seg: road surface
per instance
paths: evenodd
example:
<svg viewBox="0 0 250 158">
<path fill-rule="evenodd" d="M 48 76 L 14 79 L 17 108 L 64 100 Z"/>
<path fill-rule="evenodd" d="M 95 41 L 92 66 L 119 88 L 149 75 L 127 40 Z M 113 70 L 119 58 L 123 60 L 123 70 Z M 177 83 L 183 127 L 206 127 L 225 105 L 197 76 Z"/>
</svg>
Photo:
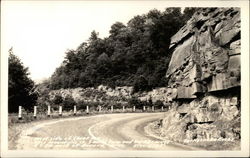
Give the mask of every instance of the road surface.
<svg viewBox="0 0 250 158">
<path fill-rule="evenodd" d="M 91 150 L 190 150 L 193 148 L 181 145 L 177 145 L 169 141 L 153 136 L 144 129 L 149 123 L 164 117 L 164 113 L 122 113 L 120 114 L 107 114 L 101 115 L 70 118 L 58 120 L 51 120 L 47 122 L 39 124 L 23 131 L 17 141 L 17 149 L 23 150 L 38 149 L 54 149 Z"/>
</svg>

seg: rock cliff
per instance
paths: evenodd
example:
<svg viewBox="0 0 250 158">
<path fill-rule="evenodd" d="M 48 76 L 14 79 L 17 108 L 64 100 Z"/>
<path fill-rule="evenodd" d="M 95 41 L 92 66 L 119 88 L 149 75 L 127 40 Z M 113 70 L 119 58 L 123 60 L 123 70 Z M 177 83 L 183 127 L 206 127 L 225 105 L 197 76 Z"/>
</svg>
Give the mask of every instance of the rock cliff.
<svg viewBox="0 0 250 158">
<path fill-rule="evenodd" d="M 165 133 L 174 133 L 175 136 L 168 136 L 177 140 L 203 138 L 230 138 L 239 139 L 240 137 L 240 78 L 240 47 L 241 43 L 240 16 L 240 8 L 202 8 L 197 11 L 184 27 L 181 28 L 171 39 L 170 49 L 174 52 L 173 53 L 166 75 L 169 79 L 168 86 L 168 90 L 169 100 L 173 101 L 173 107 L 171 111 L 172 115 L 163 120 L 163 128 Z M 180 127 L 177 131 L 176 126 Z"/>
</svg>

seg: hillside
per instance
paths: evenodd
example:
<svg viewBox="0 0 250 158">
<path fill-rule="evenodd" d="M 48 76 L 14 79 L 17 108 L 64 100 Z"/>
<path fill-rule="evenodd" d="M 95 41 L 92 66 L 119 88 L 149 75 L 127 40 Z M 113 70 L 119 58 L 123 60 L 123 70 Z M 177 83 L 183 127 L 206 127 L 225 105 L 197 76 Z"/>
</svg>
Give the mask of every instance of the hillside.
<svg viewBox="0 0 250 158">
<path fill-rule="evenodd" d="M 144 90 L 149 91 L 156 87 L 162 87 L 166 85 L 167 81 L 165 75 L 172 54 L 169 50 L 170 40 L 173 35 L 177 32 L 192 15 L 196 8 L 185 8 L 183 15 L 180 8 L 167 8 L 163 13 L 155 9 L 150 11 L 146 14 L 134 16 L 125 26 L 122 22 L 117 22 L 111 26 L 110 32 L 110 36 L 103 39 L 99 38 L 97 32 L 93 31 L 88 41 L 84 42 L 75 50 L 70 50 L 66 52 L 66 56 L 61 66 L 57 68 L 51 78 L 50 85 L 50 89 L 56 90 L 62 88 L 75 88 L 79 87 L 83 88 L 92 87 L 98 87 L 100 84 L 114 88 L 118 86 L 133 86 L 135 92 Z"/>
</svg>

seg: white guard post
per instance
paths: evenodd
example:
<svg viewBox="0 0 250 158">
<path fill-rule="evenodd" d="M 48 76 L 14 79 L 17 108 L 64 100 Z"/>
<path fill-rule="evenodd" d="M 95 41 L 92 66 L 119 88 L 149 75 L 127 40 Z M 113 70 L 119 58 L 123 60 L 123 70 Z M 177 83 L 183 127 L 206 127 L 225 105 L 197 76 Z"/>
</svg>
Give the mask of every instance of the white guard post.
<svg viewBox="0 0 250 158">
<path fill-rule="evenodd" d="M 59 116 L 62 116 L 62 106 L 59 106 Z"/>
<path fill-rule="evenodd" d="M 34 106 L 34 112 L 33 117 L 36 118 L 37 112 L 37 106 Z"/>
<path fill-rule="evenodd" d="M 77 112 L 76 108 L 76 105 L 74 105 L 74 115 L 76 115 L 76 110 Z"/>
<path fill-rule="evenodd" d="M 18 117 L 19 120 L 23 119 L 22 118 L 22 106 L 19 106 Z"/>
<path fill-rule="evenodd" d="M 101 106 L 99 104 L 99 112 L 101 112 Z"/>
<path fill-rule="evenodd" d="M 89 106 L 86 106 L 86 112 L 88 115 L 89 111 Z"/>
<path fill-rule="evenodd" d="M 52 106 L 48 105 L 48 113 L 47 114 L 49 118 L 51 114 L 51 107 Z"/>
</svg>

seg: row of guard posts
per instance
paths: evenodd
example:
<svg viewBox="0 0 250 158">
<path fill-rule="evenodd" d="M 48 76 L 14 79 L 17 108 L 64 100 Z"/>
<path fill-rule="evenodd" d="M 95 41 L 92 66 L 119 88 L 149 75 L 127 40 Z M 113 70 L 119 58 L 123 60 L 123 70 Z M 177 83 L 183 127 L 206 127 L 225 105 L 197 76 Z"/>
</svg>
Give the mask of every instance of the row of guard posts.
<svg viewBox="0 0 250 158">
<path fill-rule="evenodd" d="M 19 106 L 18 117 L 18 119 L 22 119 L 22 106 Z M 37 106 L 34 106 L 34 110 L 33 117 L 36 118 L 37 116 Z M 48 107 L 47 116 L 50 117 L 51 115 L 51 106 L 49 105 Z M 62 106 L 60 104 L 59 109 L 59 116 L 62 116 L 63 112 L 62 110 Z M 76 115 L 77 111 L 76 104 L 73 108 L 73 114 Z M 88 115 L 90 111 L 89 109 L 89 106 L 86 106 L 86 110 L 85 110 Z M 134 105 L 132 108 L 132 112 L 135 112 L 136 111 L 136 107 Z M 100 106 L 98 106 L 98 111 L 101 112 L 102 112 L 102 107 Z M 122 112 L 125 112 L 126 109 L 125 106 L 122 106 Z M 114 110 L 113 106 L 111 106 L 110 109 L 111 112 L 115 111 Z M 151 107 L 151 108 L 152 113 L 153 112 L 155 111 L 154 106 Z M 143 111 L 147 111 L 146 108 L 146 106 L 143 106 L 143 110 L 142 108 Z M 161 109 L 162 113 L 164 111 L 164 107 L 162 105 Z M 170 110 L 170 107 L 169 108 Z"/>
</svg>

